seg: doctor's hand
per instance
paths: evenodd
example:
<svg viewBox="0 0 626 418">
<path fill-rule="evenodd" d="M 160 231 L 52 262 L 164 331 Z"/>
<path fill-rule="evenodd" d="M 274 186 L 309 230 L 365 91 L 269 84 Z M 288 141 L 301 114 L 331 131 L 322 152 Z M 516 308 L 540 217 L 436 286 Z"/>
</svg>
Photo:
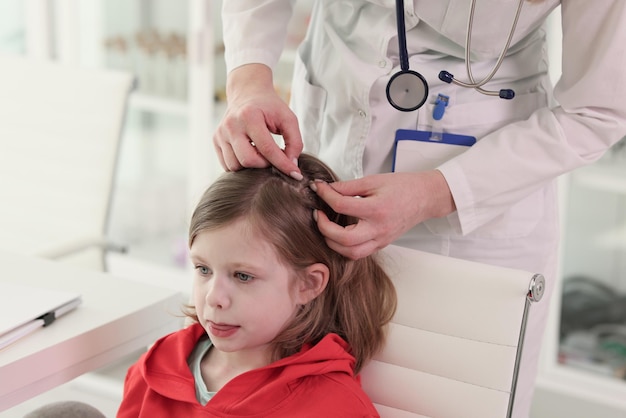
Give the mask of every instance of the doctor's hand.
<svg viewBox="0 0 626 418">
<path fill-rule="evenodd" d="M 328 203 L 336 212 L 358 218 L 358 222 L 345 228 L 329 220 L 322 211 L 315 211 L 318 227 L 324 236 L 329 247 L 351 259 L 358 259 L 369 255 L 393 242 L 412 227 L 427 219 L 445 216 L 453 212 L 455 207 L 451 192 L 443 175 L 436 170 L 413 173 L 390 173 L 373 175 L 354 180 L 331 183 L 314 182 L 312 187 L 322 199 Z"/>
<path fill-rule="evenodd" d="M 279 97 L 274 88 L 271 69 L 263 64 L 249 64 L 234 69 L 228 76 L 227 90 L 228 108 L 213 137 L 213 141 L 220 163 L 226 171 L 236 171 L 245 167 L 261 168 L 273 165 L 286 174 L 298 179 L 302 178 L 296 162 L 303 148 L 301 135 L 296 117 L 285 102 Z M 271 134 L 282 134 L 285 144 L 285 149 L 281 150 Z"/>
</svg>

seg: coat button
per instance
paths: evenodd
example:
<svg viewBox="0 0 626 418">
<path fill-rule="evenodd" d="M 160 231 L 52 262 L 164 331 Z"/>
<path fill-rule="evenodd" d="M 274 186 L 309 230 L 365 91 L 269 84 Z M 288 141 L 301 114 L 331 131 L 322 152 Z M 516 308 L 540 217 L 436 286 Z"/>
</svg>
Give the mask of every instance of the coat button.
<svg viewBox="0 0 626 418">
<path fill-rule="evenodd" d="M 359 116 L 362 116 L 360 117 L 365 118 L 366 116 L 367 115 L 365 111 L 361 109 L 359 109 L 358 112 Z"/>
</svg>

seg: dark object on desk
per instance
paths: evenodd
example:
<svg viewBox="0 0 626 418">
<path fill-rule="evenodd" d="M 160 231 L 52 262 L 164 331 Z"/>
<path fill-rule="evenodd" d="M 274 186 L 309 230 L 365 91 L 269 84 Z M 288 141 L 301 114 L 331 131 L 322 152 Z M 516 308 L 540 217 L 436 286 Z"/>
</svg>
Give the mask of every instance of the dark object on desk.
<svg viewBox="0 0 626 418">
<path fill-rule="evenodd" d="M 601 324 L 626 324 L 626 295 L 620 294 L 613 288 L 593 278 L 582 276 L 576 276 L 564 280 L 561 310 L 561 317 L 560 338 L 562 339 L 572 332 L 579 330 L 585 330 Z"/>
<path fill-rule="evenodd" d="M 95 408 L 85 403 L 73 401 L 63 401 L 45 405 L 25 415 L 24 418 L 107 418 L 102 413 Z"/>
</svg>

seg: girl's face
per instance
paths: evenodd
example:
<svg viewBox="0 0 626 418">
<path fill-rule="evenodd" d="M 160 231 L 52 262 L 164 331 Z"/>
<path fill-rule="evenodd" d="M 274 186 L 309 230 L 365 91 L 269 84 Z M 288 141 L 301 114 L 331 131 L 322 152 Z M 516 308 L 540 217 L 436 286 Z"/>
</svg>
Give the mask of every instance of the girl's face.
<svg viewBox="0 0 626 418">
<path fill-rule="evenodd" d="M 217 350 L 228 353 L 250 354 L 260 360 L 269 358 L 269 344 L 294 316 L 299 306 L 308 302 L 307 294 L 301 291 L 293 269 L 281 263 L 272 245 L 257 234 L 245 220 L 238 220 L 220 229 L 200 232 L 195 238 L 190 250 L 194 271 L 193 299 L 198 318 Z"/>
</svg>

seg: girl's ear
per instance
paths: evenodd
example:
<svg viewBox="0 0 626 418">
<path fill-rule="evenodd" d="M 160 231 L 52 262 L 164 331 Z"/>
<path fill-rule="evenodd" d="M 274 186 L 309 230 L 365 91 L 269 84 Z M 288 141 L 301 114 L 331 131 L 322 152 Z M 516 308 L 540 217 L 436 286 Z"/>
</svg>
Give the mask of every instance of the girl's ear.
<svg viewBox="0 0 626 418">
<path fill-rule="evenodd" d="M 322 293 L 328 284 L 329 276 L 329 268 L 324 264 L 318 262 L 307 267 L 304 272 L 304 278 L 299 280 L 298 279 L 297 294 L 297 304 L 304 305 L 314 299 Z"/>
</svg>

